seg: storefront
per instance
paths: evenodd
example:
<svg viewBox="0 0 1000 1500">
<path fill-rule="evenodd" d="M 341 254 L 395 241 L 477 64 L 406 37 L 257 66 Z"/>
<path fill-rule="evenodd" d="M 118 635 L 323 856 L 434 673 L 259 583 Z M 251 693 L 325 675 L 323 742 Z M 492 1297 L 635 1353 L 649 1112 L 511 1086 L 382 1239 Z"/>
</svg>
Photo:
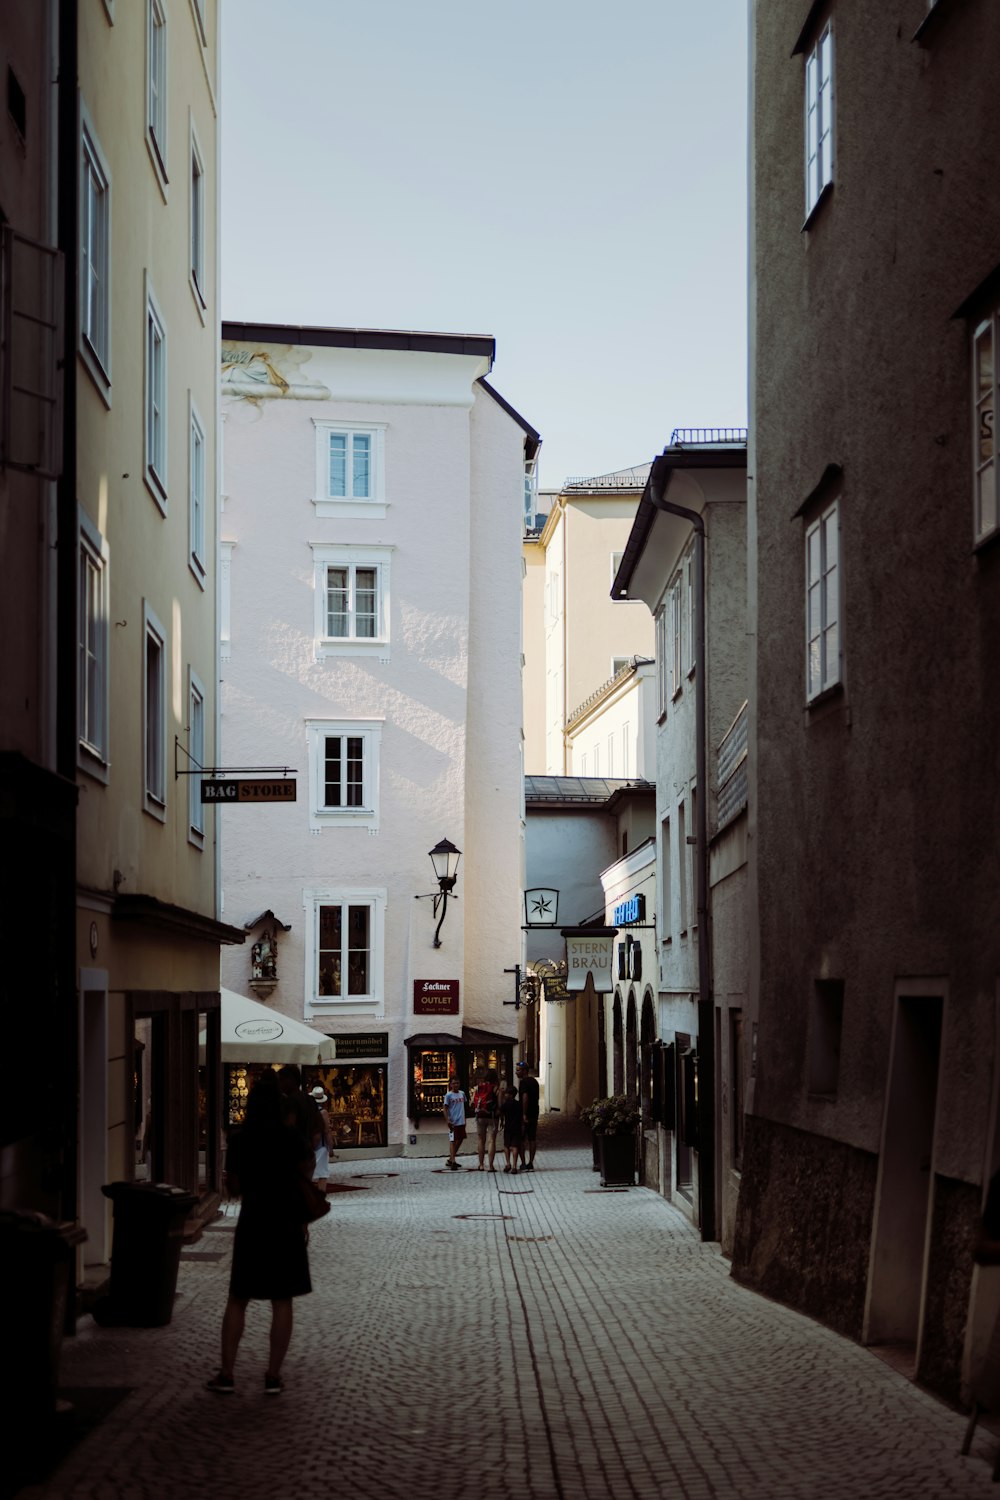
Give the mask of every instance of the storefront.
<svg viewBox="0 0 1000 1500">
<path fill-rule="evenodd" d="M 364 1033 L 330 1038 L 336 1049 L 336 1061 L 301 1067 L 303 1088 L 307 1092 L 318 1084 L 326 1091 L 331 1125 L 332 1147 L 335 1151 L 386 1146 L 387 1138 L 388 1064 L 388 1033 Z M 248 1094 L 258 1078 L 274 1064 L 267 1062 L 232 1064 L 225 1069 L 226 1128 L 242 1124 Z"/>
<path fill-rule="evenodd" d="M 495 1069 L 501 1079 L 513 1077 L 514 1051 L 518 1044 L 516 1038 L 463 1026 L 460 1036 L 448 1033 L 422 1033 L 406 1039 L 408 1068 L 407 1115 L 417 1129 L 424 1118 L 441 1119 L 444 1099 L 451 1075 L 457 1075 L 461 1088 L 467 1092 L 480 1070 Z"/>
</svg>

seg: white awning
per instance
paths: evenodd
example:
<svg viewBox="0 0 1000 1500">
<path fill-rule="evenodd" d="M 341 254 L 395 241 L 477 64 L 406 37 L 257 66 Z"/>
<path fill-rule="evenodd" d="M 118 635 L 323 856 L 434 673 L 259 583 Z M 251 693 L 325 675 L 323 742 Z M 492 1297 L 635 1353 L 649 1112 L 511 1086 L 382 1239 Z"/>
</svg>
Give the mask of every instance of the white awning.
<svg viewBox="0 0 1000 1500">
<path fill-rule="evenodd" d="M 293 1019 L 272 1008 L 223 987 L 221 993 L 221 1056 L 224 1063 L 259 1062 L 310 1064 L 333 1061 L 336 1055 L 335 1040 L 301 1021 Z"/>
</svg>

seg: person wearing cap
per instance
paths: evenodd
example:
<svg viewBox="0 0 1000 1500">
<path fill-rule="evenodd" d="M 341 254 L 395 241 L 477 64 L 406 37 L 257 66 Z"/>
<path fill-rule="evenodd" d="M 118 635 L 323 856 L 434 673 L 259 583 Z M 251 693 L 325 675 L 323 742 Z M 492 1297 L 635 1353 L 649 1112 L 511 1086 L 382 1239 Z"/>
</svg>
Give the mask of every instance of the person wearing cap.
<svg viewBox="0 0 1000 1500">
<path fill-rule="evenodd" d="M 516 1066 L 517 1081 L 520 1093 L 523 1127 L 521 1154 L 522 1171 L 533 1171 L 537 1140 L 537 1126 L 539 1114 L 539 1084 L 537 1079 L 530 1076 L 527 1063 L 520 1060 Z"/>
<path fill-rule="evenodd" d="M 327 1096 L 322 1086 L 317 1085 L 310 1090 L 310 1097 L 315 1101 L 322 1128 L 318 1142 L 315 1146 L 315 1163 L 313 1179 L 322 1191 L 326 1191 L 330 1168 L 330 1120 L 327 1105 Z"/>
</svg>

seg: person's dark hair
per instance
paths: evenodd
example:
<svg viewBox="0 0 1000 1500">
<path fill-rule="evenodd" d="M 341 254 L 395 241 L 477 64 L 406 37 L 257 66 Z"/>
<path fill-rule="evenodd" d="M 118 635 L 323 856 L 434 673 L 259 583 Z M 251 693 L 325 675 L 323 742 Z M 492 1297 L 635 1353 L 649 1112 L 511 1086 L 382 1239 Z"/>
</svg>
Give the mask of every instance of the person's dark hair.
<svg viewBox="0 0 1000 1500">
<path fill-rule="evenodd" d="M 301 1086 L 301 1071 L 296 1064 L 287 1064 L 278 1069 L 277 1077 L 282 1086 L 287 1091 L 299 1090 Z"/>
<path fill-rule="evenodd" d="M 498 1074 L 496 1069 L 491 1068 L 486 1071 L 485 1077 L 487 1082 L 495 1086 L 498 1084 Z"/>
<path fill-rule="evenodd" d="M 277 1076 L 272 1070 L 265 1072 L 253 1087 L 247 1101 L 245 1120 L 247 1130 L 253 1133 L 279 1129 L 283 1123 L 283 1102 Z"/>
</svg>

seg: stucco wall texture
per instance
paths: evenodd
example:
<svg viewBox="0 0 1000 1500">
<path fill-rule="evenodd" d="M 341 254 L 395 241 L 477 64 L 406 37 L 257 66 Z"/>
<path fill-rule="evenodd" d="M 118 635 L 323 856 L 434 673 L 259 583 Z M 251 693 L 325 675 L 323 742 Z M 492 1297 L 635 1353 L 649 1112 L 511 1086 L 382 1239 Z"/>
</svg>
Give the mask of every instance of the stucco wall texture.
<svg viewBox="0 0 1000 1500">
<path fill-rule="evenodd" d="M 754 643 L 751 788 L 755 952 L 752 961 L 760 1030 L 735 1265 L 739 1275 L 861 1335 L 868 1241 L 880 1231 L 873 1167 L 881 1148 L 897 1001 L 914 975 L 943 998 L 931 1178 L 952 1207 L 934 1211 L 920 1305 L 928 1378 L 954 1386 L 967 1297 L 954 1297 L 933 1331 L 923 1315 L 933 1305 L 943 1240 L 970 1236 L 979 1192 L 947 1193 L 945 1179 L 977 1187 L 991 1167 L 988 1125 L 995 1088 L 995 1011 L 999 965 L 995 647 L 1000 620 L 1000 557 L 995 547 L 973 551 L 971 323 L 953 314 L 1000 263 L 993 144 L 1000 128 L 994 61 L 1000 54 L 1000 10 L 986 0 L 943 6 L 920 44 L 911 39 L 929 12 L 922 0 L 887 9 L 868 0 L 841 0 L 812 17 L 806 52 L 830 16 L 835 40 L 835 162 L 833 187 L 804 228 L 803 55 L 789 57 L 808 12 L 801 0 L 752 5 L 753 75 L 751 234 L 751 426 L 751 638 Z M 811 709 L 805 704 L 804 505 L 831 464 L 843 470 L 826 494 L 839 497 L 843 664 L 841 688 Z M 836 1097 L 814 1098 L 807 1089 L 811 1015 L 817 980 L 843 980 L 843 1021 Z M 814 1217 L 839 1229 L 804 1240 L 790 1226 Z"/>
<path fill-rule="evenodd" d="M 510 985 L 502 969 L 520 960 L 522 830 L 520 635 L 523 432 L 474 381 L 486 370 L 483 358 L 391 351 L 289 350 L 266 350 L 275 368 L 294 380 L 288 395 L 226 395 L 224 539 L 232 541 L 232 657 L 224 664 L 222 746 L 227 765 L 289 765 L 298 770 L 298 800 L 292 805 L 228 809 L 223 832 L 223 883 L 228 920 L 242 924 L 269 908 L 293 930 L 280 936 L 278 984 L 267 1001 L 291 1016 L 308 1017 L 330 1033 L 388 1031 L 388 1144 L 406 1140 L 404 1035 L 471 1025 L 513 1035 L 514 1026 L 502 1006 Z M 314 609 L 315 567 L 311 542 L 387 548 L 391 571 L 387 647 L 376 652 L 317 657 Z M 377 891 L 384 899 L 381 979 L 371 1000 L 315 1007 L 309 936 L 315 891 Z M 376 827 L 331 825 L 311 829 L 306 720 L 362 720 L 381 725 Z M 385 514 L 324 516 L 315 508 L 318 421 L 385 425 Z M 413 898 L 436 889 L 428 851 L 446 837 L 464 853 L 437 951 L 431 901 Z M 413 1017 L 414 979 L 459 980 L 460 1016 Z M 249 952 L 224 955 L 223 983 L 247 993 Z M 393 399 L 375 400 L 379 383 Z"/>
</svg>

